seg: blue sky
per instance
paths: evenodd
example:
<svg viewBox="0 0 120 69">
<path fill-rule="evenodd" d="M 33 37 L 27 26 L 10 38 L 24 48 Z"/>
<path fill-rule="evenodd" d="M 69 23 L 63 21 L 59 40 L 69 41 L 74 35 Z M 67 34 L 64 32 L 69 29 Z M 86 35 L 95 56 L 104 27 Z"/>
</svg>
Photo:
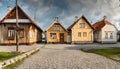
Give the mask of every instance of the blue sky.
<svg viewBox="0 0 120 69">
<path fill-rule="evenodd" d="M 116 26 L 120 31 L 120 9 L 119 4 L 120 4 L 119 0 L 18 0 L 19 2 L 20 7 L 32 18 L 36 17 L 35 18 L 36 22 L 38 23 L 40 27 L 44 30 L 54 21 L 54 17 L 59 17 L 59 22 L 66 28 L 70 25 L 75 21 L 75 16 L 81 17 L 83 15 L 87 18 L 90 23 L 91 21 L 91 24 L 95 24 L 94 23 L 101 20 L 102 18 L 103 20 L 103 16 L 107 16 L 107 20 L 108 20 L 115 25 L 116 25 Z M 7 7 L 10 6 L 13 8 L 15 5 L 15 0 L 0 0 L 0 19 L 2 19 L 7 13 Z"/>
</svg>

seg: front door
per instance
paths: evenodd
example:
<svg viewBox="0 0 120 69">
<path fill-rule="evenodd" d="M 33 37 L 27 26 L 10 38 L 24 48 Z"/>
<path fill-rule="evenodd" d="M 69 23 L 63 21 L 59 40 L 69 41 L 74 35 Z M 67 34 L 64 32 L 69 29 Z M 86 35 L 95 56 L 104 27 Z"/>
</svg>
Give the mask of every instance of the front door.
<svg viewBox="0 0 120 69">
<path fill-rule="evenodd" d="M 63 43 L 64 41 L 64 33 L 60 33 L 60 43 Z"/>
</svg>

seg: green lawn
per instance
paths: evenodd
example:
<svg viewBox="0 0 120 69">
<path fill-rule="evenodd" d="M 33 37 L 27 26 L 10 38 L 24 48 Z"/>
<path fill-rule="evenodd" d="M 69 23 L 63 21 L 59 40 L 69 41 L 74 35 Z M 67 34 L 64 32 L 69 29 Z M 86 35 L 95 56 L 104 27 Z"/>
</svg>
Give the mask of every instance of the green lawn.
<svg viewBox="0 0 120 69">
<path fill-rule="evenodd" d="M 90 53 L 93 53 L 101 55 L 109 58 L 120 62 L 120 48 L 107 48 L 105 49 L 94 49 L 86 50 L 82 49 L 82 51 Z"/>
<path fill-rule="evenodd" d="M 17 53 L 13 52 L 14 53 L 6 52 L 0 52 L 0 61 L 3 61 L 11 58 L 16 56 L 20 54 L 21 53 Z"/>
</svg>

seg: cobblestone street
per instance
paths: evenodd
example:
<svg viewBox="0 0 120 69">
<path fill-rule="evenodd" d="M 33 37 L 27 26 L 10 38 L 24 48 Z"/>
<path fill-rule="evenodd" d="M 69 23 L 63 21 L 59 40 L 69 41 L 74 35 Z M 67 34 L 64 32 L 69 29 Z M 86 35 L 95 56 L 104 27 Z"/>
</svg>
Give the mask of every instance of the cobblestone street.
<svg viewBox="0 0 120 69">
<path fill-rule="evenodd" d="M 98 55 L 90 53 L 86 53 L 79 50 L 74 50 L 64 48 L 68 46 L 66 45 L 61 45 L 57 44 L 59 45 L 47 45 L 43 48 L 41 48 L 41 50 L 37 53 L 33 55 L 26 59 L 25 60 L 21 65 L 16 68 L 17 69 L 120 69 L 120 63 L 114 61 Z M 70 47 L 69 44 L 68 47 Z"/>
</svg>

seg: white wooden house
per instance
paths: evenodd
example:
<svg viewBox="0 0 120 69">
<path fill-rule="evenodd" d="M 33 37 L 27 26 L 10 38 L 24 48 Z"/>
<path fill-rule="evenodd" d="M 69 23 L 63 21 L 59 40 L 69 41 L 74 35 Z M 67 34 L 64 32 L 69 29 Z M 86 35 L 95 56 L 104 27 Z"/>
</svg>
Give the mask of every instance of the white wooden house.
<svg viewBox="0 0 120 69">
<path fill-rule="evenodd" d="M 100 21 L 95 23 L 94 25 L 93 23 L 94 30 L 95 28 L 94 35 L 94 41 L 102 43 L 116 43 L 117 41 L 117 29 L 114 25 L 104 18 L 104 19 Z"/>
</svg>

